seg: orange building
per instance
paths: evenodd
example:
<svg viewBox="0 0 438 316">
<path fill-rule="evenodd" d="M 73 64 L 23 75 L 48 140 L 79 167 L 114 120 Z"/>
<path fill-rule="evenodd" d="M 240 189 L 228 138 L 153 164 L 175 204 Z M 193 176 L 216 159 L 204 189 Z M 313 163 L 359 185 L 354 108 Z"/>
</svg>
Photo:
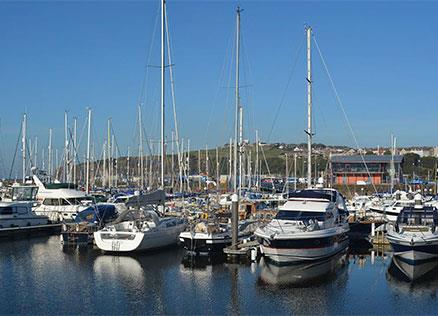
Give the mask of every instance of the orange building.
<svg viewBox="0 0 438 316">
<path fill-rule="evenodd" d="M 403 156 L 399 155 L 392 156 L 390 155 L 363 155 L 365 156 L 355 155 L 350 156 L 342 155 L 338 156 L 332 156 L 330 159 L 330 165 L 329 165 L 332 182 L 336 184 L 389 184 L 391 180 L 391 166 L 394 165 L 394 183 L 397 184 L 402 182 L 402 172 Z"/>
</svg>

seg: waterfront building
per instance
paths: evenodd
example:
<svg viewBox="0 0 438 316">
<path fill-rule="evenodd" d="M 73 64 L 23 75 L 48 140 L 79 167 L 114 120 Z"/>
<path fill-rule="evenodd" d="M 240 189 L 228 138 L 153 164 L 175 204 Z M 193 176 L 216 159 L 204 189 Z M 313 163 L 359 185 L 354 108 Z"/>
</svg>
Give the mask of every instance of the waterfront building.
<svg viewBox="0 0 438 316">
<path fill-rule="evenodd" d="M 335 155 L 330 157 L 329 164 L 329 170 L 332 182 L 332 183 L 337 184 L 391 184 L 391 165 L 394 164 L 394 184 L 401 183 L 403 174 L 402 172 L 403 156 L 399 155 L 392 156 L 390 155 L 366 155 L 362 156 L 358 155 Z"/>
</svg>

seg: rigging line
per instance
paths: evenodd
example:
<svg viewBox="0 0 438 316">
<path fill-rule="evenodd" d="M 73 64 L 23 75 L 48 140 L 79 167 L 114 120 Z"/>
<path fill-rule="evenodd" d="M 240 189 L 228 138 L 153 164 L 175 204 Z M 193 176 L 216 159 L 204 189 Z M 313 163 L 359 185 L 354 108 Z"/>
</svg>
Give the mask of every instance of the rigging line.
<svg viewBox="0 0 438 316">
<path fill-rule="evenodd" d="M 7 170 L 5 164 L 5 160 L 3 156 L 3 152 L 1 150 L 0 152 L 0 172 L 5 175 L 6 175 Z M 6 146 L 4 146 L 4 140 L 2 132 L 2 128 L 1 124 L 2 122 L 0 117 L 0 148 L 6 148 Z"/>
<path fill-rule="evenodd" d="M 150 42 L 148 53 L 145 62 L 145 69 L 143 77 L 139 96 L 137 100 L 137 105 L 142 106 L 146 100 L 146 91 L 149 80 L 149 67 L 146 66 L 150 64 L 150 62 L 152 54 L 152 49 L 155 37 L 156 37 L 156 33 L 158 22 L 158 18 L 160 15 L 159 13 L 160 9 L 160 5 L 158 5 L 157 8 L 157 12 L 155 15 L 155 21 L 152 33 L 152 38 Z M 133 140 L 131 143 L 132 147 L 134 145 L 137 129 L 134 129 L 134 135 Z M 138 115 L 137 118 L 138 120 Z M 136 125 L 137 127 L 137 122 Z"/>
<path fill-rule="evenodd" d="M 362 149 L 359 145 L 359 144 L 346 112 L 337 90 L 324 58 L 321 51 L 315 36 L 313 36 L 313 40 L 317 49 L 319 55 L 327 75 L 336 98 L 338 104 L 343 114 L 344 118 L 351 133 L 357 149 L 358 149 L 360 155 L 366 169 L 368 176 L 370 177 L 371 183 L 375 192 L 377 193 L 377 190 L 375 185 L 373 181 L 368 167 L 365 161 Z"/>
<path fill-rule="evenodd" d="M 111 123 L 111 128 L 112 134 L 114 137 L 114 139 L 116 147 L 116 153 L 118 154 L 117 158 L 115 158 L 113 159 L 118 159 L 118 158 L 123 157 L 121 153 L 117 139 L 117 137 L 112 124 Z"/>
<path fill-rule="evenodd" d="M 264 146 L 259 146 L 260 150 L 261 149 L 264 160 L 267 170 L 269 177 L 271 177 L 271 173 L 270 170 L 265 154 L 263 147 Z"/>
<path fill-rule="evenodd" d="M 230 99 L 230 89 L 226 89 L 224 118 L 224 123 L 221 127 L 222 135 L 230 135 L 233 140 L 235 136 L 234 133 L 234 118 L 235 104 L 231 104 Z M 229 34 L 231 38 L 229 44 L 231 46 L 229 52 L 231 56 L 230 56 L 228 67 L 229 65 L 228 72 L 228 78 L 227 87 L 231 86 L 232 77 L 233 75 L 232 66 L 234 65 L 236 49 L 236 43 L 234 40 L 234 34 L 233 32 Z M 233 113 L 230 126 L 229 124 L 228 115 L 229 113 Z M 231 131 L 229 130 L 231 127 Z"/>
<path fill-rule="evenodd" d="M 14 166 L 17 153 L 19 144 L 20 143 L 20 139 L 22 134 L 22 128 L 20 128 L 20 131 L 18 136 L 15 150 L 11 166 L 9 176 L 8 178 L 11 179 Z"/>
<path fill-rule="evenodd" d="M 143 133 L 145 140 L 144 138 L 143 142 L 146 142 L 147 148 L 148 149 L 150 154 L 152 155 L 152 150 L 150 146 L 150 144 L 151 140 L 150 140 L 145 128 L 144 127 L 143 125 L 142 128 L 144 135 Z"/>
<path fill-rule="evenodd" d="M 146 96 L 146 89 L 148 81 L 149 75 L 148 67 L 146 66 L 150 64 L 150 63 L 152 52 L 153 45 L 156 34 L 157 28 L 160 9 L 160 5 L 157 6 L 157 11 L 155 15 L 155 21 L 152 34 L 152 38 L 150 43 L 145 65 L 145 71 L 142 82 L 140 94 L 138 99 L 137 104 L 140 104 Z"/>
<path fill-rule="evenodd" d="M 80 146 L 82 142 L 86 127 L 87 127 L 88 117 L 87 117 L 85 121 L 86 121 L 86 124 L 84 124 L 79 138 L 79 142 L 78 140 L 75 144 L 75 142 L 72 143 L 74 143 L 74 147 L 76 147 L 76 156 L 79 156 Z M 77 158 L 78 162 L 80 162 L 78 157 L 74 157 Z"/>
<path fill-rule="evenodd" d="M 171 93 L 173 112 L 174 123 L 176 142 L 176 147 L 178 159 L 178 167 L 180 172 L 184 171 L 184 168 L 182 166 L 182 154 L 180 148 L 179 137 L 180 137 L 179 133 L 177 115 L 176 109 L 175 88 L 173 73 L 172 59 L 171 56 L 170 36 L 169 32 L 168 17 L 167 8 L 165 5 L 164 9 L 165 21 L 166 40 L 167 44 L 167 51 L 169 67 L 169 72 L 171 89 Z"/>
<path fill-rule="evenodd" d="M 74 143 L 73 135 L 71 129 L 72 128 L 68 128 L 69 140 L 70 140 L 73 147 L 73 163 L 77 162 L 80 163 L 80 161 L 78 153 L 78 146 L 77 148 L 75 141 Z M 76 155 L 74 154 L 76 151 Z"/>
<path fill-rule="evenodd" d="M 224 56 L 221 70 L 218 82 L 218 85 L 216 89 L 215 95 L 213 99 L 213 104 L 211 108 L 207 123 L 206 131 L 205 136 L 205 141 L 203 142 L 207 142 L 209 134 L 210 126 L 213 113 L 216 108 L 218 96 L 221 89 L 221 85 L 220 84 L 225 76 L 225 71 L 226 73 L 228 54 L 226 53 L 225 52 Z M 227 48 L 228 46 L 229 48 L 231 39 L 231 34 L 228 39 L 228 43 Z"/>
<path fill-rule="evenodd" d="M 244 92 L 246 100 L 246 106 L 247 110 L 246 112 L 246 116 L 249 120 L 244 120 L 244 124 L 246 125 L 246 129 L 243 130 L 251 131 L 255 131 L 255 121 L 254 114 L 252 93 L 253 89 L 253 85 L 248 85 L 249 89 L 244 89 Z M 244 81 L 248 83 L 252 81 L 249 80 L 253 78 L 251 68 L 251 64 L 246 46 L 245 36 L 243 30 L 241 30 L 241 53 L 246 57 L 242 59 L 243 67 L 242 72 Z M 247 133 L 248 140 L 251 138 L 252 133 Z M 244 114 L 245 116 L 245 111 Z"/>
<path fill-rule="evenodd" d="M 293 75 L 295 71 L 301 51 L 304 47 L 305 41 L 303 40 L 300 45 L 296 52 L 295 60 L 293 62 L 290 74 L 289 75 L 287 83 L 284 90 L 278 106 L 277 107 L 273 122 L 270 131 L 268 135 L 267 142 L 269 143 L 275 125 L 279 115 L 280 111 L 285 99 L 287 91 L 292 80 Z"/>
</svg>

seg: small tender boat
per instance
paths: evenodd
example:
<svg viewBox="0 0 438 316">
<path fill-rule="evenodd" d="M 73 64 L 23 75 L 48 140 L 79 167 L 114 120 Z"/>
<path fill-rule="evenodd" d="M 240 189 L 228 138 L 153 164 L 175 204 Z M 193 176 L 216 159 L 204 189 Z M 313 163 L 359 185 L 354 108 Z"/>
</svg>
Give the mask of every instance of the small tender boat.
<svg viewBox="0 0 438 316">
<path fill-rule="evenodd" d="M 99 249 L 110 252 L 127 252 L 147 250 L 161 248 L 177 244 L 179 234 L 186 229 L 186 220 L 174 217 L 160 218 L 155 211 L 151 210 L 137 209 L 133 210 L 131 209 L 123 212 L 120 215 L 113 223 L 94 233 L 94 239 L 96 244 Z"/>
<path fill-rule="evenodd" d="M 438 257 L 438 233 L 437 229 L 438 223 L 438 210 L 432 206 L 426 206 L 421 204 L 421 195 L 416 195 L 415 200 L 415 205 L 410 207 L 403 208 L 398 217 L 394 226 L 390 227 L 387 234 L 387 238 L 391 244 L 394 251 L 394 255 L 399 257 L 404 260 L 412 263 L 432 259 Z"/>
</svg>

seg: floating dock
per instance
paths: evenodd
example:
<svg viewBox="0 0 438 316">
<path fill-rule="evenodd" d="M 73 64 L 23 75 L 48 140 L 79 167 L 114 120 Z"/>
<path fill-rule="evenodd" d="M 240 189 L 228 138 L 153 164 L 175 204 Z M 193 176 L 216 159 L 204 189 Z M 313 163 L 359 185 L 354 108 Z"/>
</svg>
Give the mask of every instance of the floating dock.
<svg viewBox="0 0 438 316">
<path fill-rule="evenodd" d="M 3 239 L 39 236 L 44 235 L 48 235 L 60 233 L 62 224 L 60 223 L 53 224 L 40 225 L 30 226 L 19 227 L 1 228 L 0 231 L 0 238 Z"/>
<path fill-rule="evenodd" d="M 259 245 L 258 241 L 250 241 L 246 242 L 241 242 L 236 245 L 232 245 L 223 249 L 223 252 L 229 257 L 240 257 L 238 258 L 244 257 L 252 259 L 250 260 L 255 260 L 259 252 L 258 250 L 260 245 Z"/>
</svg>

